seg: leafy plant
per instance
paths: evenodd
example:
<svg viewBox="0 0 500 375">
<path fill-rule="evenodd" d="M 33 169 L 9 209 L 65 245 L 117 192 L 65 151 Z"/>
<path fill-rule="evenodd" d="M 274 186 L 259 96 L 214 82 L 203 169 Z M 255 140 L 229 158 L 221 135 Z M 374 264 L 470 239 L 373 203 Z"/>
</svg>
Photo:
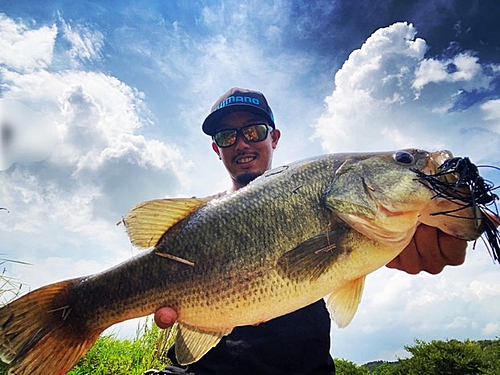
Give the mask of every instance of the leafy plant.
<svg viewBox="0 0 500 375">
<path fill-rule="evenodd" d="M 335 359 L 336 374 L 339 375 L 367 375 L 371 374 L 369 370 L 350 361 L 342 359 Z"/>
</svg>

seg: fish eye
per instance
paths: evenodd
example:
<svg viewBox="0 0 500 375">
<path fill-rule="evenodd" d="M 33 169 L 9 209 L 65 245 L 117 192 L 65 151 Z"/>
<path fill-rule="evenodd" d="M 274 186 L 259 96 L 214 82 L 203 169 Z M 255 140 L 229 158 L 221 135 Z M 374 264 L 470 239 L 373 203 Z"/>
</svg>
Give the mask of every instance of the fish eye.
<svg viewBox="0 0 500 375">
<path fill-rule="evenodd" d="M 399 163 L 409 165 L 413 163 L 414 162 L 414 158 L 413 155 L 408 152 L 404 151 L 397 151 L 393 156 L 395 161 Z"/>
</svg>

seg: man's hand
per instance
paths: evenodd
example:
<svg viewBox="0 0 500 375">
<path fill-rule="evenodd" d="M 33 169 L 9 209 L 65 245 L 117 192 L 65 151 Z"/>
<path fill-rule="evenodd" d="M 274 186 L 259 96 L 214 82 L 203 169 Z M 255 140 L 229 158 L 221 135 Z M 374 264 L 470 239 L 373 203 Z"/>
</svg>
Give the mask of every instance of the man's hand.
<svg viewBox="0 0 500 375">
<path fill-rule="evenodd" d="M 449 265 L 456 266 L 464 263 L 466 254 L 467 242 L 447 234 L 436 228 L 420 224 L 415 234 L 410 243 L 397 257 L 387 264 L 387 267 L 394 268 L 404 271 L 410 274 L 417 274 L 422 271 L 425 271 L 432 274 L 437 274 L 441 272 L 445 266 Z"/>
<path fill-rule="evenodd" d="M 171 327 L 175 322 L 177 320 L 178 316 L 177 312 L 172 308 L 168 307 L 163 307 L 156 310 L 154 317 L 155 322 L 158 327 L 164 329 Z"/>
</svg>

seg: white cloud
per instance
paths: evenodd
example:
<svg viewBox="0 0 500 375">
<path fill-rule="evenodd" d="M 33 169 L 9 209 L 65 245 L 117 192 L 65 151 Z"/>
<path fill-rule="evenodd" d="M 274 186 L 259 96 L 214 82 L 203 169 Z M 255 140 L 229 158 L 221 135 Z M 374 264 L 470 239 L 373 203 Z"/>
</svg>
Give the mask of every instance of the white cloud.
<svg viewBox="0 0 500 375">
<path fill-rule="evenodd" d="M 426 85 L 430 83 L 469 81 L 474 79 L 481 74 L 481 66 L 478 61 L 479 59 L 466 53 L 461 53 L 451 59 L 441 61 L 434 59 L 427 59 L 422 61 L 416 69 L 415 80 L 411 86 L 417 90 L 421 90 Z M 448 67 L 453 67 L 452 71 L 448 71 Z"/>
<path fill-rule="evenodd" d="M 485 122 L 485 127 L 494 131 L 500 134 L 500 99 L 493 99 L 495 100 L 490 100 L 481 105 L 480 107 L 483 112 L 483 119 Z"/>
<path fill-rule="evenodd" d="M 399 357 L 408 355 L 401 351 L 401 345 L 411 345 L 415 338 L 426 340 L 455 338 L 461 340 L 468 339 L 492 339 L 499 333 L 498 317 L 500 313 L 500 305 L 490 303 L 498 298 L 500 292 L 496 266 L 492 267 L 490 258 L 485 248 L 480 246 L 474 251 L 469 250 L 466 263 L 459 267 L 447 267 L 440 275 L 431 275 L 424 273 L 416 275 L 409 275 L 402 272 L 383 268 L 368 276 L 366 281 L 364 294 L 361 303 L 352 323 L 345 329 L 333 328 L 332 333 L 333 356 L 344 357 L 351 352 L 350 359 L 363 364 L 370 360 L 394 360 Z"/>
<path fill-rule="evenodd" d="M 315 139 L 319 139 L 326 152 L 387 150 L 412 147 L 434 150 L 440 148 L 450 149 L 458 154 L 470 156 L 475 160 L 487 157 L 497 160 L 499 148 L 494 145 L 500 140 L 496 118 L 497 110 L 495 101 L 462 109 L 453 110 L 462 97 L 483 90 L 489 90 L 494 76 L 489 67 L 480 65 L 478 58 L 470 52 L 462 53 L 448 59 L 424 58 L 428 47 L 423 39 L 416 38 L 416 29 L 410 24 L 400 22 L 378 30 L 369 37 L 360 49 L 353 52 L 335 76 L 335 89 L 325 100 L 326 110 L 316 123 Z M 483 116 L 495 125 L 478 121 Z"/>
<path fill-rule="evenodd" d="M 46 159 L 36 163 L 20 158 L 8 160 L 16 162 L 8 169 L 0 173 L 1 206 L 9 209 L 0 222 L 3 250 L 35 265 L 31 268 L 17 265 L 10 266 L 12 275 L 34 287 L 66 277 L 97 272 L 129 257 L 132 251 L 123 227 L 116 227 L 115 223 L 134 205 L 143 200 L 179 194 L 178 190 L 189 183 L 190 162 L 177 147 L 140 134 L 153 120 L 144 102 L 144 94 L 110 75 L 71 68 L 66 70 L 46 69 L 51 60 L 45 55 L 46 50 L 31 50 L 28 43 L 17 43 L 16 48 L 8 51 L 9 55 L 15 52 L 34 61 L 30 66 L 22 66 L 11 57 L 4 58 L 0 67 L 0 79 L 4 101 L 10 103 L 21 101 L 42 117 L 55 124 L 55 140 Z M 66 29 L 66 36 L 77 42 L 75 31 L 81 34 L 83 45 L 72 44 L 74 55 L 80 59 L 97 58 L 101 47 L 89 39 L 100 37 L 81 30 Z M 11 40 L 25 39 L 33 34 L 27 25 L 13 24 Z M 1 22 L 12 25 L 13 21 L 2 17 Z M 54 36 L 58 32 L 54 25 Z"/>
<path fill-rule="evenodd" d="M 51 166 L 61 168 L 61 174 L 67 178 L 77 180 L 83 176 L 102 187 L 122 184 L 127 185 L 137 181 L 138 175 L 158 182 L 154 183 L 147 181 L 144 186 L 152 188 L 156 194 L 163 189 L 163 195 L 167 194 L 168 189 L 188 181 L 189 160 L 184 161 L 177 147 L 155 140 L 149 140 L 139 134 L 135 134 L 142 126 L 149 123 L 149 113 L 143 103 L 143 94 L 112 77 L 99 73 L 76 71 L 67 71 L 59 73 L 50 73 L 46 71 L 39 71 L 28 74 L 22 74 L 5 70 L 3 77 L 8 89 L 5 95 L 12 98 L 24 98 L 42 107 L 42 111 L 55 120 L 57 125 L 58 143 L 52 152 L 50 159 Z M 127 166 L 137 168 L 135 176 L 127 170 Z M 165 179 L 170 180 L 167 184 L 160 182 Z M 106 197 L 108 191 L 102 191 Z"/>
<path fill-rule="evenodd" d="M 13 69 L 24 71 L 28 71 L 47 67 L 52 62 L 53 50 L 55 41 L 57 34 L 57 29 L 55 25 L 50 26 L 43 26 L 37 29 L 32 29 L 27 25 L 21 22 L 17 23 L 11 19 L 0 13 L 0 52 L 0 64 L 8 65 Z"/>
<path fill-rule="evenodd" d="M 71 45 L 69 52 L 70 56 L 74 59 L 87 60 L 87 61 L 94 60 L 100 60 L 102 57 L 101 52 L 104 45 L 104 37 L 102 33 L 96 30 L 92 30 L 88 27 L 80 25 L 73 26 L 69 25 L 61 18 L 62 26 L 63 36 Z"/>
<path fill-rule="evenodd" d="M 481 330 L 482 334 L 489 336 L 498 335 L 500 332 L 500 322 L 490 322 Z"/>
</svg>

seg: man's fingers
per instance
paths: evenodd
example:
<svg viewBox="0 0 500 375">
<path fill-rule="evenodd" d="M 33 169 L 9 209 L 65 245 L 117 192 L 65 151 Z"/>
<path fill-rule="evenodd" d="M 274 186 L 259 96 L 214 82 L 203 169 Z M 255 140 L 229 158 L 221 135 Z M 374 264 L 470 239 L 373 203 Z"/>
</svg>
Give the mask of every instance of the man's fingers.
<svg viewBox="0 0 500 375">
<path fill-rule="evenodd" d="M 438 241 L 441 252 L 447 263 L 447 264 L 455 266 L 463 264 L 466 256 L 467 242 L 447 234 L 443 232 L 438 232 Z"/>
<path fill-rule="evenodd" d="M 415 234 L 414 240 L 415 240 L 416 247 L 421 259 L 421 270 L 425 271 L 432 274 L 439 274 L 447 263 L 441 251 L 439 244 L 439 231 L 437 228 L 421 225 Z"/>
<path fill-rule="evenodd" d="M 386 267 L 396 269 L 401 269 L 401 261 L 399 256 L 398 256 L 395 258 L 386 265 Z"/>
<path fill-rule="evenodd" d="M 401 252 L 399 256 L 387 264 L 387 267 L 394 268 L 404 271 L 410 274 L 417 274 L 422 271 L 425 271 L 432 274 L 437 274 L 441 272 L 445 266 L 450 265 L 456 266 L 464 263 L 466 254 L 467 242 L 449 235 L 436 228 L 421 224 L 417 230 L 409 245 Z"/>
<path fill-rule="evenodd" d="M 409 245 L 392 261 L 388 267 L 397 269 L 402 270 L 410 274 L 418 274 L 422 269 L 421 263 L 420 256 L 416 248 L 415 241 L 413 238 Z"/>
</svg>

